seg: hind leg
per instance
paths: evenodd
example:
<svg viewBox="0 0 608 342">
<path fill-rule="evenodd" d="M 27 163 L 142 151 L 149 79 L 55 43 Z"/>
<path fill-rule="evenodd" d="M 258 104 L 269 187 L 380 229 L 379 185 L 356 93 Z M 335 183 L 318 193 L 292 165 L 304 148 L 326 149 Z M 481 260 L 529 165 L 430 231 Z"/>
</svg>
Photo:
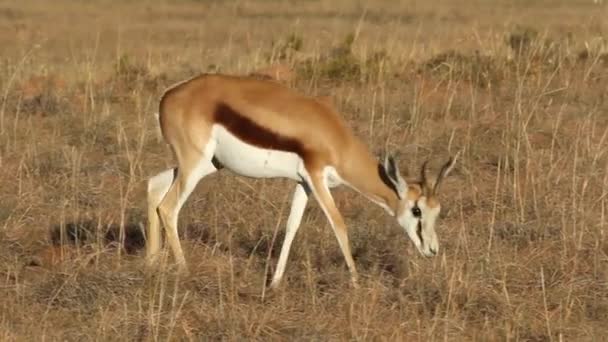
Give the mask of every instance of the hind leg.
<svg viewBox="0 0 608 342">
<path fill-rule="evenodd" d="M 188 163 L 180 163 L 180 167 L 177 172 L 177 176 L 163 199 L 158 207 L 158 213 L 164 227 L 168 243 L 176 260 L 178 266 L 181 271 L 185 271 L 186 267 L 186 263 L 179 239 L 177 227 L 179 213 L 183 205 L 199 181 L 204 177 L 218 170 L 212 162 L 210 157 L 199 157 L 199 161 Z"/>
<path fill-rule="evenodd" d="M 286 266 L 291 246 L 297 232 L 300 226 L 307 202 L 308 198 L 308 185 L 299 182 L 296 187 L 294 193 L 290 213 L 287 221 L 285 238 L 282 246 L 276 270 L 271 283 L 270 288 L 277 288 L 281 282 Z"/>
<path fill-rule="evenodd" d="M 148 221 L 146 239 L 146 261 L 148 266 L 151 266 L 155 264 L 161 246 L 160 227 L 160 219 L 158 215 L 157 209 L 162 200 L 166 195 L 176 176 L 177 169 L 170 169 L 164 171 L 149 179 L 147 192 L 148 210 Z"/>
<path fill-rule="evenodd" d="M 171 185 L 166 195 L 163 199 L 158 207 L 158 214 L 164 227 L 167 241 L 178 266 L 180 270 L 185 270 L 186 264 L 184 256 L 179 239 L 177 226 L 179 213 L 183 205 L 198 183 L 202 178 L 217 171 L 211 160 L 203 159 L 193 167 L 183 167 L 178 170 L 175 180 Z"/>
</svg>

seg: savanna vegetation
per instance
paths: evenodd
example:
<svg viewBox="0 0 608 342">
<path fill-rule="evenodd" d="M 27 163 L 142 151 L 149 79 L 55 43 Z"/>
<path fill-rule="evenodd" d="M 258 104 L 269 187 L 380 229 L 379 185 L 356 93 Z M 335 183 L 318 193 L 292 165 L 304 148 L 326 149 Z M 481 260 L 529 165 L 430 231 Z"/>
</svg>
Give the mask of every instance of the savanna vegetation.
<svg viewBox="0 0 608 342">
<path fill-rule="evenodd" d="M 585 0 L 483 1 L 349 1 L 345 0 L 143 1 L 0 0 L 0 339 L 4 341 L 73 340 L 200 340 L 599 341 L 608 337 L 608 51 L 606 45 L 608 6 Z M 348 224 L 352 247 L 360 275 L 360 287 L 354 289 L 332 230 L 316 202 L 311 199 L 290 257 L 283 286 L 273 293 L 265 288 L 277 261 L 294 184 L 285 180 L 251 180 L 220 171 L 202 181 L 180 214 L 180 233 L 191 273 L 178 275 L 170 257 L 164 258 L 157 272 L 145 271 L 146 179 L 175 164 L 159 133 L 155 114 L 162 91 L 175 82 L 207 71 L 246 75 L 260 70 L 307 94 L 326 97 L 345 116 L 353 129 L 380 156 L 387 151 L 397 154 L 402 168 L 415 178 L 424 159 L 435 169 L 451 154 L 461 151 L 458 164 L 441 189 L 442 214 L 437 226 L 441 252 L 434 258 L 422 258 L 392 218 L 352 190 L 338 188 L 333 194 Z"/>
</svg>

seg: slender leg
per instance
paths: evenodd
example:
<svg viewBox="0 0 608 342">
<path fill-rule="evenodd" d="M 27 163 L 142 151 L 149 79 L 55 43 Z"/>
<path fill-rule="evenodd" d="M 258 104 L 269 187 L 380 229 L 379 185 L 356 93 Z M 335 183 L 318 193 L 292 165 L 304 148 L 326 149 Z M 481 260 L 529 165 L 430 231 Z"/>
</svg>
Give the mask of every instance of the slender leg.
<svg viewBox="0 0 608 342">
<path fill-rule="evenodd" d="M 168 169 L 149 179 L 148 184 L 148 193 L 147 197 L 148 201 L 148 217 L 146 249 L 146 259 L 148 266 L 152 266 L 155 262 L 161 245 L 160 232 L 160 223 L 157 211 L 158 206 L 167 193 L 175 177 L 177 169 Z"/>
<path fill-rule="evenodd" d="M 290 213 L 287 221 L 285 238 L 281 250 L 276 270 L 269 288 L 274 289 L 278 287 L 284 274 L 292 242 L 300 226 L 302 217 L 307 203 L 308 197 L 306 186 L 304 184 L 298 183 L 296 186 L 293 197 Z"/>
<path fill-rule="evenodd" d="M 175 181 L 173 182 L 166 195 L 161 202 L 158 208 L 158 212 L 164 227 L 168 243 L 175 258 L 180 271 L 186 271 L 186 263 L 179 239 L 177 227 L 179 211 L 195 187 L 199 180 L 217 170 L 213 164 L 210 158 L 204 158 L 192 167 L 180 164 Z"/>
<path fill-rule="evenodd" d="M 329 221 L 335 234 L 349 270 L 351 274 L 351 279 L 354 286 L 357 287 L 358 276 L 350 248 L 347 229 L 341 214 L 339 212 L 328 188 L 326 176 L 319 174 L 311 175 L 312 191 Z"/>
</svg>

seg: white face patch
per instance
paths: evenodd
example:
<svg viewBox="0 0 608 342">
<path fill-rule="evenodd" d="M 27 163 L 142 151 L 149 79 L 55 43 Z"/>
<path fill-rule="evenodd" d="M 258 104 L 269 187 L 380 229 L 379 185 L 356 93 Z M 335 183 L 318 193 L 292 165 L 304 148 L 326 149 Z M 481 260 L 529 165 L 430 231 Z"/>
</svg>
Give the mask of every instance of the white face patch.
<svg viewBox="0 0 608 342">
<path fill-rule="evenodd" d="M 398 221 L 421 254 L 429 257 L 435 255 L 438 251 L 438 241 L 435 229 L 435 223 L 440 211 L 440 206 L 432 207 L 428 206 L 426 198 L 422 196 L 415 201 L 404 198 L 403 208 L 398 217 Z"/>
</svg>

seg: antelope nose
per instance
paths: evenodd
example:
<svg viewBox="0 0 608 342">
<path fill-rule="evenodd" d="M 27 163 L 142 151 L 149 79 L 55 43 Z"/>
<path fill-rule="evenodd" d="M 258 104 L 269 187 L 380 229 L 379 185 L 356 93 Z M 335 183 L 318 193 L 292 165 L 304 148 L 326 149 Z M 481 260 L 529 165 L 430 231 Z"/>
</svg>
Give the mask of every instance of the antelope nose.
<svg viewBox="0 0 608 342">
<path fill-rule="evenodd" d="M 430 252 L 433 256 L 437 254 L 437 250 L 431 247 L 430 249 L 429 247 L 429 250 Z"/>
</svg>

